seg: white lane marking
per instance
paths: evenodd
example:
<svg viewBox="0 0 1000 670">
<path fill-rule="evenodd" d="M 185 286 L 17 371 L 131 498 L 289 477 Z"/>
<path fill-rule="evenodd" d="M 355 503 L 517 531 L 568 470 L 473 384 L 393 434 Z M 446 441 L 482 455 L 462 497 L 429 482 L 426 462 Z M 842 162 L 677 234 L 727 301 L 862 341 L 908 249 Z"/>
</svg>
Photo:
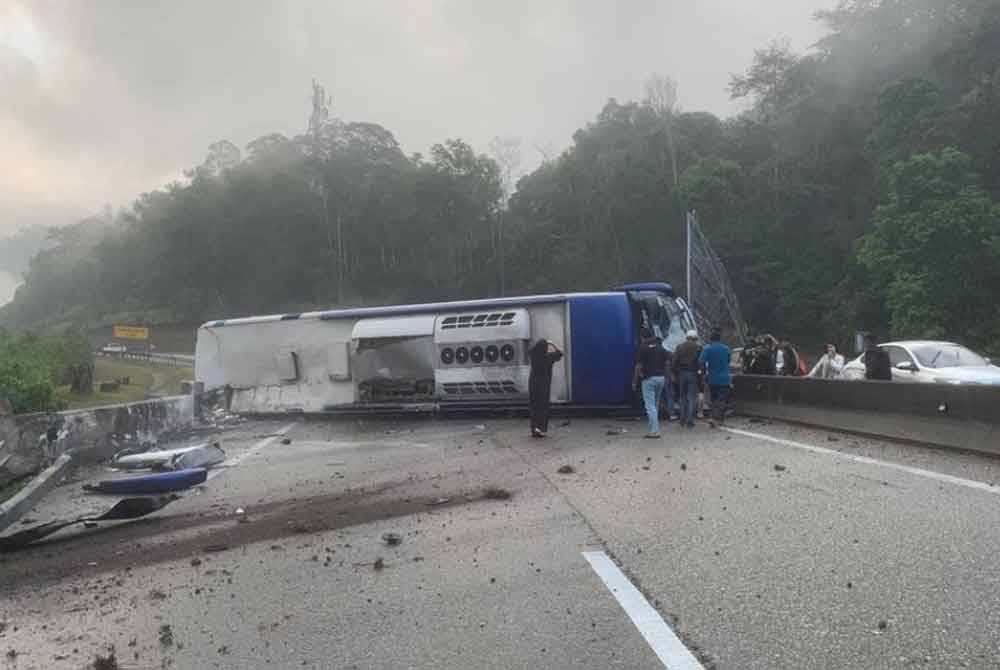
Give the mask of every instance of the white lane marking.
<svg viewBox="0 0 1000 670">
<path fill-rule="evenodd" d="M 860 463 L 878 466 L 908 473 L 914 475 L 956 485 L 997 494 L 1000 493 L 1000 489 L 988 483 L 972 480 L 914 467 L 883 461 L 868 457 L 851 454 L 794 441 L 738 429 L 723 428 L 726 432 L 805 450 L 819 454 L 829 455 Z"/>
<path fill-rule="evenodd" d="M 668 670 L 704 670 L 703 666 L 694 655 L 690 652 L 658 613 L 611 559 L 603 551 L 582 552 L 584 557 L 614 596 L 656 655 Z"/>
<path fill-rule="evenodd" d="M 229 469 L 238 465 L 242 460 L 255 454 L 259 451 L 265 448 L 290 431 L 295 425 L 294 421 L 279 429 L 272 435 L 259 441 L 247 450 L 225 461 L 222 468 L 212 470 L 208 473 L 207 480 L 211 480 Z"/>
</svg>

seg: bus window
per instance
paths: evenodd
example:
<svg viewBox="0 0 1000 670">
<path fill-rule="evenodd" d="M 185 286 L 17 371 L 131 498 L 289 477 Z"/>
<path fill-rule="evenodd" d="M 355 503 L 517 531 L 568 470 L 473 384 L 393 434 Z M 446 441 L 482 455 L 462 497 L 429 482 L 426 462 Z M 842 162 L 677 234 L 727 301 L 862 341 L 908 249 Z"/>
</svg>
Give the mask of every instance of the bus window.
<svg viewBox="0 0 1000 670">
<path fill-rule="evenodd" d="M 665 349 L 672 350 L 680 342 L 675 342 L 678 331 L 683 341 L 684 325 L 680 319 L 682 311 L 674 298 L 654 291 L 637 291 L 629 294 L 636 319 L 637 335 L 648 333 L 663 340 Z"/>
<path fill-rule="evenodd" d="M 647 332 L 663 339 L 665 349 L 673 351 L 677 345 L 684 341 L 686 331 L 695 328 L 690 316 L 676 298 L 657 292 L 649 292 L 643 291 L 630 294 L 636 315 L 636 322 L 640 333 Z"/>
</svg>

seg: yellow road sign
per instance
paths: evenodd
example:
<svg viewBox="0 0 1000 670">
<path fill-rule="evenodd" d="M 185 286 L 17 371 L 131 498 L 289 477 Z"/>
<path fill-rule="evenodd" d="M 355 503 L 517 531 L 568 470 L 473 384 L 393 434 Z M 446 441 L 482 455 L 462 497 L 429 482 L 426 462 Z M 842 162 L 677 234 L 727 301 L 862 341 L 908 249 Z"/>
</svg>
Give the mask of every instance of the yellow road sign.
<svg viewBox="0 0 1000 670">
<path fill-rule="evenodd" d="M 142 340 L 148 340 L 150 335 L 150 330 L 148 327 L 126 326 L 115 325 L 113 328 L 113 337 L 117 339 Z"/>
</svg>

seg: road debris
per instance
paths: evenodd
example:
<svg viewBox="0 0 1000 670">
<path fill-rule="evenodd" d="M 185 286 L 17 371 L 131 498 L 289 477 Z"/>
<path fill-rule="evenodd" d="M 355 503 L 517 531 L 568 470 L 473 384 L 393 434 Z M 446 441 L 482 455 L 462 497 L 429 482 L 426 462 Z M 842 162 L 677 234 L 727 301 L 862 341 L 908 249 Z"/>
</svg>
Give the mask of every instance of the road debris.
<svg viewBox="0 0 1000 670">
<path fill-rule="evenodd" d="M 166 593 L 158 589 L 152 589 L 149 595 L 149 599 L 155 601 L 164 600 L 168 597 Z"/>
<path fill-rule="evenodd" d="M 396 546 L 402 543 L 402 537 L 397 533 L 391 532 L 387 532 L 382 535 L 383 542 L 389 546 Z"/>
<path fill-rule="evenodd" d="M 292 520 L 287 523 L 288 529 L 294 533 L 303 534 L 313 532 L 313 528 L 308 524 L 304 522 L 296 520 Z"/>
<path fill-rule="evenodd" d="M 190 564 L 193 567 L 197 567 L 203 564 L 200 558 L 195 557 L 191 559 Z"/>
<path fill-rule="evenodd" d="M 163 646 L 168 647 L 174 645 L 174 634 L 171 625 L 167 624 L 164 624 L 159 627 L 158 636 L 159 643 Z"/>
<path fill-rule="evenodd" d="M 557 471 L 558 474 L 571 474 L 575 472 L 575 470 L 572 466 L 567 464 L 560 467 Z"/>
<path fill-rule="evenodd" d="M 110 646 L 106 655 L 97 654 L 94 659 L 92 666 L 93 670 L 118 670 L 119 666 L 116 655 L 115 648 Z"/>
<path fill-rule="evenodd" d="M 451 498 L 443 497 L 427 503 L 428 506 L 433 506 L 442 505 L 450 502 Z"/>
<path fill-rule="evenodd" d="M 626 434 L 628 431 L 624 428 L 614 428 L 606 431 L 606 435 L 611 436 L 616 436 Z"/>
<path fill-rule="evenodd" d="M 281 440 L 281 444 L 286 445 L 290 445 L 292 442 L 291 438 L 286 437 Z"/>
<path fill-rule="evenodd" d="M 782 472 L 787 470 L 787 467 L 783 465 L 777 464 L 774 465 L 774 470 L 777 472 Z"/>
<path fill-rule="evenodd" d="M 115 520 L 136 519 L 160 509 L 179 497 L 172 495 L 168 496 L 131 498 L 121 500 L 104 513 L 95 517 L 83 517 L 68 521 L 53 521 L 0 538 L 0 552 L 12 551 L 23 547 L 69 526 L 82 523 Z"/>
<path fill-rule="evenodd" d="M 373 562 L 373 569 L 377 571 L 384 569 L 385 565 L 383 560 L 380 556 Z"/>
<path fill-rule="evenodd" d="M 206 553 L 216 553 L 228 550 L 229 546 L 225 544 L 215 544 L 203 547 L 203 551 Z"/>
<path fill-rule="evenodd" d="M 174 457 L 169 464 L 169 470 L 181 470 L 197 468 L 209 468 L 223 463 L 226 459 L 226 455 L 217 442 L 204 446 L 198 449 L 192 450 Z"/>
<path fill-rule="evenodd" d="M 111 465 L 116 468 L 129 470 L 142 469 L 168 470 L 172 471 L 203 467 L 209 467 L 220 464 L 225 461 L 225 454 L 217 441 L 173 449 L 144 451 L 137 453 L 134 447 L 130 447 L 118 452 L 112 460 Z"/>
<path fill-rule="evenodd" d="M 177 491 L 191 488 L 205 482 L 207 478 L 207 470 L 202 467 L 183 470 L 100 481 L 96 484 L 84 484 L 84 490 L 91 492 L 119 495 L 144 495 Z"/>
<path fill-rule="evenodd" d="M 509 500 L 513 495 L 505 489 L 493 486 L 486 488 L 483 493 L 483 498 L 494 500 Z"/>
</svg>

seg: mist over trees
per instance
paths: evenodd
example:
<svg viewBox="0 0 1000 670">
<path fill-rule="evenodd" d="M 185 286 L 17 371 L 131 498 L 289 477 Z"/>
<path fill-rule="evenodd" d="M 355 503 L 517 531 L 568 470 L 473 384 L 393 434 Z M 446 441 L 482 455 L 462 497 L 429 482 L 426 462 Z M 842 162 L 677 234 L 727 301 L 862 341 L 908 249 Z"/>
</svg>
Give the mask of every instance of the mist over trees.
<svg viewBox="0 0 1000 670">
<path fill-rule="evenodd" d="M 1000 335 L 1000 114 L 1000 0 L 846 0 L 819 16 L 827 35 L 808 54 L 796 54 L 780 41 L 761 47 L 747 71 L 734 75 L 729 92 L 747 103 L 747 112 L 729 120 L 682 109 L 683 93 L 666 73 L 650 76 L 643 100 L 607 103 L 561 155 L 550 154 L 536 170 L 511 184 L 525 148 L 508 139 L 495 141 L 485 154 L 454 138 L 443 141 L 425 154 L 405 155 L 390 131 L 376 124 L 338 119 L 331 95 L 315 82 L 307 128 L 301 136 L 265 135 L 240 148 L 225 139 L 212 145 L 204 162 L 190 169 L 187 180 L 141 196 L 131 210 L 54 230 L 49 246 L 33 257 L 14 301 L 0 311 L 0 323 L 21 328 L 68 321 L 97 325 L 113 321 L 180 322 L 300 309 L 562 290 L 601 289 L 617 281 L 654 278 L 683 283 L 683 212 L 693 208 L 729 269 L 751 327 L 787 334 L 805 344 L 845 339 L 856 328 L 870 329 L 885 337 L 949 337 L 996 352 Z"/>
</svg>

